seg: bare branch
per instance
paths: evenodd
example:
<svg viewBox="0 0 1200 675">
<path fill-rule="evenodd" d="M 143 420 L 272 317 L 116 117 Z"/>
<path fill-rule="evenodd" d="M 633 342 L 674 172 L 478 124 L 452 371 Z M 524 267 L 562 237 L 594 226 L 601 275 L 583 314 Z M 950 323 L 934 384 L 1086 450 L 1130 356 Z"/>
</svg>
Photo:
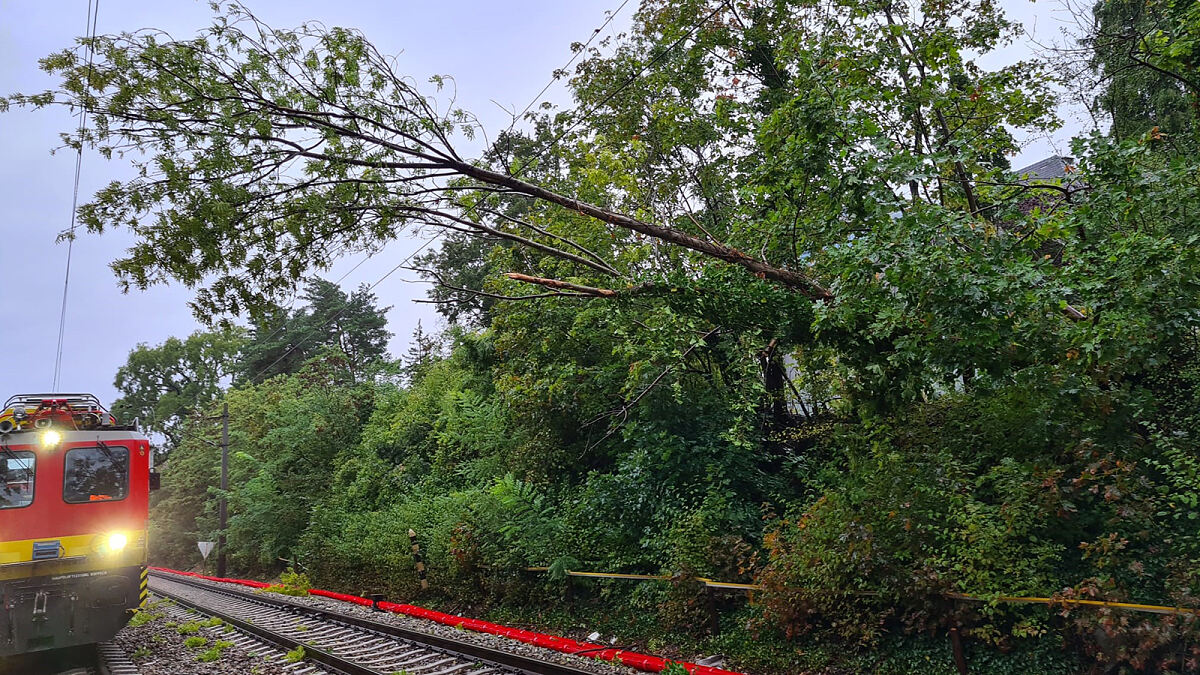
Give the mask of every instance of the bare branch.
<svg viewBox="0 0 1200 675">
<path fill-rule="evenodd" d="M 620 295 L 621 291 L 587 286 L 559 280 L 531 276 L 519 273 L 509 272 L 504 275 L 514 280 L 556 289 L 570 290 L 585 295 L 610 298 Z"/>
<path fill-rule="evenodd" d="M 489 210 L 485 210 L 485 213 L 512 223 L 526 227 L 546 236 L 562 242 L 588 256 L 606 268 L 614 276 L 624 276 L 600 256 L 583 246 L 574 241 L 548 231 L 529 222 L 512 217 L 497 211 Z"/>
<path fill-rule="evenodd" d="M 432 276 L 437 279 L 438 285 L 456 292 L 477 297 L 484 297 L 507 301 L 517 301 L 556 297 L 597 297 L 591 294 L 574 292 L 569 293 L 555 291 L 543 293 L 517 296 L 498 294 L 456 286 L 445 281 L 442 275 L 434 270 L 409 267 L 408 269 Z M 425 300 L 417 299 L 413 302 L 435 304 L 445 304 L 453 301 L 443 300 Z"/>
<path fill-rule="evenodd" d="M 681 354 L 675 363 L 669 365 L 650 383 L 633 398 L 625 402 L 621 408 L 604 414 L 587 422 L 584 426 L 589 426 L 607 417 L 611 418 L 619 415 L 622 420 L 621 424 L 611 425 L 605 435 L 595 442 L 588 445 L 586 452 L 598 446 L 617 432 L 628 417 L 629 412 L 638 402 L 659 385 L 666 376 L 697 347 L 706 343 L 707 339 L 721 329 L 719 325 L 705 333 Z"/>
</svg>

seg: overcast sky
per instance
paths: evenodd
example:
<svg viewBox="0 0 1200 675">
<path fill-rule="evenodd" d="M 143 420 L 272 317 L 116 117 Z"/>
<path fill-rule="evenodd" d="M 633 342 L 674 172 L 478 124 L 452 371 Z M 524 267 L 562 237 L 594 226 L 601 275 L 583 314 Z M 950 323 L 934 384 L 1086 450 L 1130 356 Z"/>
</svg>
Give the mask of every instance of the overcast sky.
<svg viewBox="0 0 1200 675">
<path fill-rule="evenodd" d="M 246 0 L 249 7 L 270 25 L 289 28 L 307 20 L 359 28 L 385 53 L 401 54 L 399 69 L 422 81 L 434 73 L 454 76 L 460 106 L 477 114 L 493 136 L 511 120 L 496 104 L 520 111 L 550 80 L 551 72 L 571 59 L 569 44 L 587 39 L 621 0 L 458 0 L 446 3 L 423 0 Z M 65 152 L 50 156 L 60 132 L 73 129 L 76 121 L 62 110 L 14 111 L 0 115 L 0 317 L 0 400 L 12 394 L 47 391 L 52 383 L 67 246 L 55 242 L 57 234 L 69 227 L 75 156 Z M 136 343 L 156 344 L 171 336 L 184 336 L 200 328 L 186 305 L 192 291 L 175 285 L 122 295 L 107 264 L 132 243 L 127 235 L 118 231 L 98 237 L 84 234 L 74 244 L 60 391 L 91 391 L 108 404 L 117 396 L 111 380 Z M 88 0 L 0 0 L 0 93 L 40 91 L 56 84 L 37 69 L 37 59 L 69 45 L 85 28 Z M 153 27 L 187 38 L 209 23 L 208 3 L 191 0 L 103 0 L 99 6 L 98 33 Z M 401 355 L 419 318 L 427 327 L 438 322 L 430 306 L 411 302 L 425 294 L 410 272 L 399 271 L 375 289 L 383 305 L 390 305 L 391 353 Z M 1033 4 L 1024 0 L 1003 0 L 1011 15 L 1024 23 L 1039 43 L 1052 39 L 1059 27 L 1053 3 Z M 348 275 L 342 283 L 346 289 L 375 281 L 422 243 L 406 237 Z M 106 182 L 128 175 L 127 166 L 85 153 L 80 184 L 81 203 Z M 1074 122 L 1052 138 L 1034 138 L 1012 163 L 1019 168 L 1061 149 L 1080 125 Z M 1033 44 L 1027 40 L 986 61 L 988 65 L 1029 55 Z M 604 33 L 625 29 L 638 0 L 631 0 Z M 336 280 L 360 261 L 350 257 L 324 276 Z M 545 95 L 556 103 L 569 104 L 560 84 Z"/>
</svg>

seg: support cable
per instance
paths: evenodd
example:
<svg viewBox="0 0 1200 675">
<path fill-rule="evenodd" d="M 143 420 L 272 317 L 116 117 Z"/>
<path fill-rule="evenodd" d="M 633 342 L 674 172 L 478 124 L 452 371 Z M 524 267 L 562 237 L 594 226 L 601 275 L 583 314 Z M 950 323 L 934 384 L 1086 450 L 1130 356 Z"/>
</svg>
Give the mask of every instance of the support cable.
<svg viewBox="0 0 1200 675">
<path fill-rule="evenodd" d="M 553 84 L 559 80 L 557 73 L 566 71 L 587 48 L 598 35 L 609 25 L 628 3 L 630 0 L 625 0 L 614 10 L 607 13 L 607 18 L 601 26 L 595 29 L 588 39 L 565 65 L 555 71 L 555 76 L 550 80 L 518 115 L 514 116 L 513 121 L 508 129 L 511 133 L 517 121 L 525 115 L 550 88 Z"/>
<path fill-rule="evenodd" d="M 714 10 L 689 27 L 687 31 L 663 50 L 649 59 L 617 87 L 611 91 L 599 102 L 589 107 L 545 146 L 535 157 L 533 161 L 523 163 L 512 176 L 519 179 L 527 168 L 534 165 L 559 143 L 568 134 L 588 118 L 591 114 L 610 101 L 618 94 L 643 76 L 647 71 L 695 33 L 702 25 L 718 14 L 725 5 L 721 4 Z M 309 333 L 270 364 L 251 375 L 247 380 L 251 383 L 279 363 L 324 328 L 337 319 L 346 311 L 345 306 L 319 326 L 312 329 Z M 368 287 L 368 291 L 372 290 L 398 270 L 419 253 L 437 240 L 447 230 L 441 229 L 428 240 Z M 484 199 L 471 205 L 463 215 L 465 217 L 478 209 L 492 195 L 487 195 Z M 601 31 L 603 27 L 593 32 L 593 38 Z M 615 16 L 615 11 L 609 21 Z"/>
<path fill-rule="evenodd" d="M 70 225 L 67 235 L 68 241 L 68 248 L 60 313 L 55 363 L 51 391 L 57 391 L 59 384 L 64 343 L 69 284 L 74 239 L 75 235 L 83 150 L 88 111 L 86 101 L 86 92 L 91 80 L 99 5 L 99 0 L 89 0 L 85 28 L 88 44 L 87 78 L 83 85 L 84 89 L 78 130 L 79 144 L 75 166 Z"/>
</svg>

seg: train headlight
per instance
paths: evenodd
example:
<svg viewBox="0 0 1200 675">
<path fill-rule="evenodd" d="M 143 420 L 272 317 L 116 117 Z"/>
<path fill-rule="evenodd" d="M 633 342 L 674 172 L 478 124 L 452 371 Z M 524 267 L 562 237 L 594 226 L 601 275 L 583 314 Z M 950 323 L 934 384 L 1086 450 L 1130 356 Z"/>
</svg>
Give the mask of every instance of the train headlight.
<svg viewBox="0 0 1200 675">
<path fill-rule="evenodd" d="M 62 438 L 61 434 L 57 430 L 49 429 L 41 433 L 40 442 L 43 448 L 50 449 L 56 447 L 61 442 Z"/>
<path fill-rule="evenodd" d="M 122 551 L 128 543 L 126 535 L 122 533 L 114 533 L 109 536 L 107 543 L 109 551 L 112 553 L 116 553 Z"/>
</svg>

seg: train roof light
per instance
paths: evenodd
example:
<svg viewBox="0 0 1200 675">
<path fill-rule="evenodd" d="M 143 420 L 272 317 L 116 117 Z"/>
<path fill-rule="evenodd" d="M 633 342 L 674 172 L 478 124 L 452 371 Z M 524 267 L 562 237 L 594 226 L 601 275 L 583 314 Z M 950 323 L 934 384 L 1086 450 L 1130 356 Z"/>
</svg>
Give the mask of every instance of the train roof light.
<svg viewBox="0 0 1200 675">
<path fill-rule="evenodd" d="M 61 433 L 53 429 L 47 429 L 40 435 L 40 443 L 44 449 L 51 449 L 58 446 L 62 439 Z"/>
</svg>

